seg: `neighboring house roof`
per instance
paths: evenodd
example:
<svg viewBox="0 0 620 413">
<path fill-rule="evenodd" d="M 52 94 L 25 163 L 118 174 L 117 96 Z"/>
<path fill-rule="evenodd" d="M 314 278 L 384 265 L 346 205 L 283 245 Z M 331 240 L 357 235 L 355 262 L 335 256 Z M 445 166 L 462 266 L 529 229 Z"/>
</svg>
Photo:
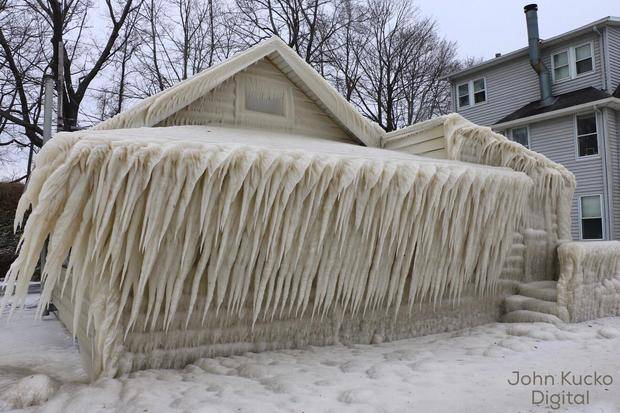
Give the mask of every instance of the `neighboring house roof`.
<svg viewBox="0 0 620 413">
<path fill-rule="evenodd" d="M 612 96 L 604 91 L 591 87 L 587 87 L 582 89 L 561 94 L 556 96 L 553 104 L 546 106 L 542 106 L 542 100 L 537 100 L 527 104 L 518 109 L 499 120 L 496 124 L 501 124 L 519 119 L 537 115 L 587 103 L 592 102 L 611 97 Z"/>
<path fill-rule="evenodd" d="M 612 25 L 620 25 L 620 17 L 608 16 L 583 26 L 565 33 L 558 35 L 542 41 L 541 48 L 546 48 L 593 31 L 595 27 L 597 28 Z M 483 69 L 487 69 L 516 58 L 528 55 L 528 46 L 522 48 L 482 62 L 478 64 L 462 70 L 457 71 L 444 77 L 449 80 L 466 76 Z"/>
<path fill-rule="evenodd" d="M 153 126 L 205 95 L 231 77 L 247 68 L 254 63 L 268 56 L 275 65 L 285 73 L 287 77 L 303 91 L 340 126 L 361 143 L 367 146 L 379 146 L 380 139 L 385 133 L 379 125 L 367 119 L 317 72 L 279 38 L 273 37 L 260 43 L 165 90 L 143 100 L 133 107 L 93 127 L 94 130 L 148 127 Z"/>
</svg>

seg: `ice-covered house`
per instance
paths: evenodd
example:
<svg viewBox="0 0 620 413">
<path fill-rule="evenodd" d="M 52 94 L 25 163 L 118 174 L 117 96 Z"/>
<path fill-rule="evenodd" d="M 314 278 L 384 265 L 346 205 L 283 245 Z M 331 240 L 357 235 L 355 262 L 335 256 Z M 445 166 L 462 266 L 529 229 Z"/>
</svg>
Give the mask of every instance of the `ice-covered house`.
<svg viewBox="0 0 620 413">
<path fill-rule="evenodd" d="M 371 343 L 460 328 L 499 320 L 504 298 L 521 290 L 557 294 L 547 285 L 520 283 L 558 278 L 557 245 L 570 235 L 569 208 L 575 180 L 563 167 L 487 129 L 475 125 L 454 114 L 387 134 L 362 116 L 315 71 L 278 39 L 270 39 L 143 102 L 90 130 L 57 134 L 42 150 L 16 216 L 20 217 L 32 205 L 19 255 L 8 276 L 6 301 L 18 304 L 24 294 L 45 240 L 49 236 L 42 305 L 52 300 L 62 321 L 76 336 L 93 377 L 118 374 L 142 368 L 182 366 L 200 357 L 300 346 L 358 342 Z M 569 320 L 572 302 L 560 301 L 536 314 Z"/>
</svg>

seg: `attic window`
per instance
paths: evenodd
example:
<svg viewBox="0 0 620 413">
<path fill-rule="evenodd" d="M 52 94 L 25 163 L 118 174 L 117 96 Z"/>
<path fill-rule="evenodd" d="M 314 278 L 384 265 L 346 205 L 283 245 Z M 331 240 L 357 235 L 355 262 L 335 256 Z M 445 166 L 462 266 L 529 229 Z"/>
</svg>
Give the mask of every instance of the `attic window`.
<svg viewBox="0 0 620 413">
<path fill-rule="evenodd" d="M 250 74 L 239 74 L 236 86 L 236 101 L 235 105 L 236 115 L 236 120 L 239 124 L 272 128 L 288 128 L 294 124 L 294 105 L 293 90 L 290 84 L 262 76 Z"/>
<path fill-rule="evenodd" d="M 245 110 L 280 116 L 285 116 L 284 98 L 284 94 L 275 94 L 265 93 L 265 91 L 257 91 L 246 88 L 245 93 Z"/>
</svg>

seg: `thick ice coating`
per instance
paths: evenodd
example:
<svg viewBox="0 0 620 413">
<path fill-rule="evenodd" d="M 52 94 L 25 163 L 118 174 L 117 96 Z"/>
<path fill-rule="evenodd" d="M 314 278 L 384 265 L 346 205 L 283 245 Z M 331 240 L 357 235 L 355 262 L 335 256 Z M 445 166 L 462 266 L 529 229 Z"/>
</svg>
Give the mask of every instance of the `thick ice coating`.
<svg viewBox="0 0 620 413">
<path fill-rule="evenodd" d="M 511 235 L 523 214 L 532 182 L 526 175 L 509 170 L 452 161 L 430 160 L 402 153 L 270 132 L 200 126 L 180 126 L 58 134 L 39 154 L 33 176 L 18 208 L 18 223 L 31 205 L 32 210 L 24 229 L 20 252 L 9 273 L 4 305 L 21 303 L 47 236 L 49 241 L 40 311 L 46 306 L 56 286 L 71 296 L 75 314 L 80 314 L 84 297 L 91 297 L 88 319 L 95 329 L 120 328 L 125 332 L 167 328 L 181 316 L 186 325 L 198 315 L 204 323 L 211 317 L 231 317 L 249 310 L 252 322 L 284 315 L 320 317 L 337 306 L 344 312 L 362 314 L 368 310 L 385 309 L 387 315 L 410 310 L 415 302 L 424 300 L 438 302 L 443 297 L 458 298 L 465 285 L 473 284 L 481 296 L 493 288 L 512 241 Z M 107 290 L 105 301 L 114 296 L 115 320 L 103 319 L 97 311 L 96 291 Z M 176 314 L 181 298 L 185 299 L 183 314 Z"/>
</svg>

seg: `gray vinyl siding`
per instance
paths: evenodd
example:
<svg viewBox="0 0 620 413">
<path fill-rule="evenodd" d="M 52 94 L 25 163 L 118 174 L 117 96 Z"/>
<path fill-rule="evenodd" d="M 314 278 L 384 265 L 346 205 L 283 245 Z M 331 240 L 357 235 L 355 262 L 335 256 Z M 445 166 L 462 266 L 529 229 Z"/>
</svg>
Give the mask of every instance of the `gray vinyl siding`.
<svg viewBox="0 0 620 413">
<path fill-rule="evenodd" d="M 540 98 L 538 79 L 537 75 L 531 67 L 527 56 L 522 56 L 485 70 L 481 70 L 469 76 L 452 79 L 452 93 L 456 98 L 456 86 L 464 82 L 484 77 L 486 81 L 487 99 L 485 103 L 470 107 L 456 110 L 464 117 L 477 124 L 490 126 L 505 116 L 525 105 Z M 572 46 L 577 46 L 592 41 L 594 52 L 594 71 L 576 78 L 555 83 L 552 88 L 553 94 L 560 94 L 588 87 L 602 88 L 603 84 L 600 37 L 594 32 L 565 42 L 548 49 L 543 49 L 542 53 L 543 63 L 551 70 L 551 55 Z"/>
<path fill-rule="evenodd" d="M 620 113 L 610 109 L 605 109 L 607 118 L 608 153 L 609 169 L 612 175 L 608 178 L 612 181 L 611 190 L 611 195 L 612 201 L 610 206 L 611 210 L 612 230 L 611 239 L 620 239 L 620 126 Z"/>
<path fill-rule="evenodd" d="M 466 81 L 484 77 L 486 81 L 487 99 L 485 103 L 472 107 L 456 110 L 464 117 L 475 123 L 490 126 L 506 115 L 532 101 L 539 99 L 538 79 L 527 58 L 519 58 L 477 74 L 455 81 L 453 90 L 456 96 L 456 85 Z"/>
<path fill-rule="evenodd" d="M 577 186 L 571 209 L 572 223 L 571 230 L 573 239 L 580 239 L 579 196 L 583 195 L 600 194 L 605 205 L 603 174 L 602 176 L 602 162 L 601 157 L 576 159 L 575 132 L 575 121 L 574 116 L 570 115 L 530 124 L 530 147 L 535 151 L 542 153 L 550 159 L 563 165 L 573 172 L 577 180 Z"/>
<path fill-rule="evenodd" d="M 608 31 L 607 34 L 608 45 L 607 50 L 608 56 L 610 84 L 610 90 L 611 94 L 620 84 L 620 27 L 613 27 L 609 26 L 606 30 Z"/>
<path fill-rule="evenodd" d="M 563 51 L 570 47 L 582 45 L 586 43 L 592 43 L 594 51 L 594 66 L 593 71 L 580 76 L 576 78 L 558 82 L 553 84 L 551 92 L 555 95 L 561 94 L 587 87 L 594 87 L 599 89 L 603 88 L 602 67 L 600 40 L 600 36 L 593 32 L 592 34 L 581 36 L 561 44 L 549 49 L 544 50 L 542 56 L 544 64 L 552 71 L 551 58 L 552 54 Z"/>
</svg>

